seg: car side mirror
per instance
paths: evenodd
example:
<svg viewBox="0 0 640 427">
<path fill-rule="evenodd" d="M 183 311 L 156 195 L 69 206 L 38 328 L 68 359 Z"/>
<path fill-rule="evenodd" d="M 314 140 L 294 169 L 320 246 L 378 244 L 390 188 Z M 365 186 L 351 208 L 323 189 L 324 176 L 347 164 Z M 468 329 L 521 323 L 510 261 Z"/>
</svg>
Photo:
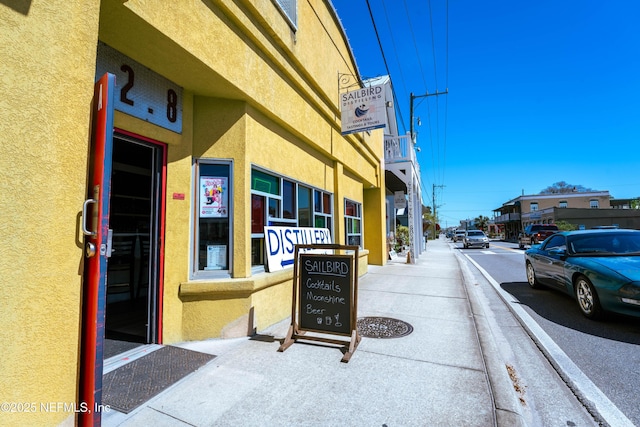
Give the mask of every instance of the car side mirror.
<svg viewBox="0 0 640 427">
<path fill-rule="evenodd" d="M 549 250 L 549 254 L 556 256 L 560 258 L 566 257 L 567 253 L 566 254 L 566 249 L 562 248 L 556 248 Z"/>
</svg>

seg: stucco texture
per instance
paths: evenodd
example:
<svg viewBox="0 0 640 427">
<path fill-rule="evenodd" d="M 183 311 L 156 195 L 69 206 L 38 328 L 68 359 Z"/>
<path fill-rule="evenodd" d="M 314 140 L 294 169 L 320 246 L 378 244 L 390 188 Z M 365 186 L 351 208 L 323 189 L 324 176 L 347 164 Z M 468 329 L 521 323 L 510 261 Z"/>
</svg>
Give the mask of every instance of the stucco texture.
<svg viewBox="0 0 640 427">
<path fill-rule="evenodd" d="M 343 234 L 342 213 L 345 196 L 363 204 L 367 249 L 382 257 L 384 229 L 383 135 L 381 131 L 345 136 L 340 135 L 339 75 L 357 75 L 356 66 L 328 1 L 298 2 L 298 28 L 293 30 L 274 2 L 249 0 L 188 0 L 177 2 L 161 0 L 71 0 L 59 3 L 29 0 L 0 3 L 0 56 L 3 61 L 0 77 L 0 298 L 0 402 L 76 402 L 78 385 L 83 259 L 80 211 L 86 194 L 92 100 L 98 39 L 183 88 L 183 130 L 178 134 L 117 112 L 114 127 L 167 145 L 163 281 L 162 285 L 162 342 L 244 335 L 288 317 L 291 300 L 291 272 L 251 274 L 251 166 L 257 166 L 334 194 L 335 233 Z M 194 225 L 194 162 L 200 158 L 230 160 L 233 168 L 233 238 L 232 279 L 199 281 L 190 278 Z M 53 425 L 74 420 L 74 413 L 41 411 L 21 414 L 0 413 L 0 425 Z"/>
<path fill-rule="evenodd" d="M 21 7 L 0 4 L 0 55 L 3 64 L 0 79 L 0 236 L 0 346 L 2 353 L 0 360 L 0 402 L 35 403 L 34 411 L 0 412 L 0 425 L 55 425 L 74 416 L 68 411 L 48 412 L 40 407 L 41 403 L 56 402 L 74 403 L 77 397 L 81 279 L 83 253 L 79 225 L 79 214 L 85 197 L 90 114 L 94 80 L 99 4 L 94 1 L 73 0 L 55 4 L 44 2 L 21 2 Z"/>
</svg>

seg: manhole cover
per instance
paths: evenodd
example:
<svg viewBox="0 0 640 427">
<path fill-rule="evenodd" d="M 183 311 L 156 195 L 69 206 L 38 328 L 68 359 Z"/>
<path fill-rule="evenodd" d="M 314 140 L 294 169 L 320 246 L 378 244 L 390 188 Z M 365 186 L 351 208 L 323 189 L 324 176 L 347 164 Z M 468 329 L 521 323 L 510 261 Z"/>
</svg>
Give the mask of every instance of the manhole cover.
<svg viewBox="0 0 640 427">
<path fill-rule="evenodd" d="M 409 324 L 403 321 L 396 319 L 384 317 L 365 317 L 357 319 L 357 329 L 361 336 L 372 338 L 398 338 L 408 335 L 413 331 L 413 327 Z"/>
</svg>

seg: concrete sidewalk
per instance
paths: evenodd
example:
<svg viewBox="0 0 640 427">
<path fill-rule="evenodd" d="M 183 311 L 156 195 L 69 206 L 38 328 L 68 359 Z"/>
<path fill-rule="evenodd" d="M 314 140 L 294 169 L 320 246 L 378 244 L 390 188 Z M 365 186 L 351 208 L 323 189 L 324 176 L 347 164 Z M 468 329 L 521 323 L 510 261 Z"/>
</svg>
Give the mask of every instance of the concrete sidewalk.
<svg viewBox="0 0 640 427">
<path fill-rule="evenodd" d="M 103 414 L 103 426 L 368 426 L 514 426 L 525 425 L 513 386 L 478 306 L 468 291 L 455 254 L 444 238 L 428 242 L 427 249 L 413 264 L 406 264 L 406 258 L 393 260 L 383 267 L 369 265 L 369 272 L 359 280 L 358 317 L 388 317 L 411 324 L 413 331 L 406 336 L 384 339 L 364 337 L 349 363 L 341 363 L 341 348 L 328 344 L 299 341 L 283 352 L 277 351 L 290 323 L 286 320 L 254 337 L 183 343 L 181 347 L 217 355 L 212 361 L 129 414 L 112 411 Z"/>
</svg>

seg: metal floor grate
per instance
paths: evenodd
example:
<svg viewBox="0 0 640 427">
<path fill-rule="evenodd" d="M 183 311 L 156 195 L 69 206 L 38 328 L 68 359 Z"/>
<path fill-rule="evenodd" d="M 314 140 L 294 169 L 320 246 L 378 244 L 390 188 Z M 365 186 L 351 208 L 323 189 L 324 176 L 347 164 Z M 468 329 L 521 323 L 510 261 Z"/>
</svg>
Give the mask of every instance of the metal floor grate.
<svg viewBox="0 0 640 427">
<path fill-rule="evenodd" d="M 413 332 L 413 327 L 408 323 L 401 320 L 385 317 L 365 317 L 357 319 L 357 328 L 360 335 L 364 337 L 373 338 L 397 338 L 406 336 Z"/>
</svg>

